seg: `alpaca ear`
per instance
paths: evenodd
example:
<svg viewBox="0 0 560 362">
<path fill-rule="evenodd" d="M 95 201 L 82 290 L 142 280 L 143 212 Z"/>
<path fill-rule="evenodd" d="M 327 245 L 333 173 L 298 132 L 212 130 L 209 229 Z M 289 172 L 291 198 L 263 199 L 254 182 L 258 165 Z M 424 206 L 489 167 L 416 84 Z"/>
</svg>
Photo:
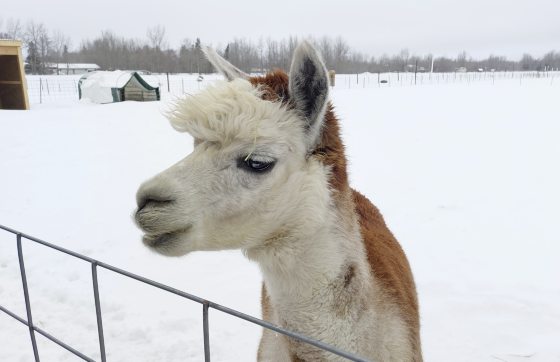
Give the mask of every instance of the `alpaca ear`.
<svg viewBox="0 0 560 362">
<path fill-rule="evenodd" d="M 250 76 L 239 69 L 222 57 L 213 49 L 209 47 L 203 47 L 203 51 L 205 55 L 208 60 L 214 67 L 218 71 L 229 81 L 239 78 L 248 79 Z"/>
<path fill-rule="evenodd" d="M 295 49 L 289 75 L 289 86 L 290 96 L 295 105 L 296 110 L 301 114 L 305 121 L 305 127 L 308 143 L 308 148 L 311 149 L 316 146 L 320 139 L 321 132 L 324 121 L 324 117 L 327 106 L 329 89 L 328 77 L 326 68 L 318 53 L 309 42 L 304 41 Z"/>
</svg>

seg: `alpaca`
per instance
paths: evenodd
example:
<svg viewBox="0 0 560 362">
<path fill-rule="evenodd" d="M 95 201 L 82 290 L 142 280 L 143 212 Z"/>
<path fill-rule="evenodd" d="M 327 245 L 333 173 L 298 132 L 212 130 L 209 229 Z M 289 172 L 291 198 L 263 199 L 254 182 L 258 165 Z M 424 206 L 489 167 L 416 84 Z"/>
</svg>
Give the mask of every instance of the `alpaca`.
<svg viewBox="0 0 560 362">
<path fill-rule="evenodd" d="M 144 233 L 143 243 L 156 252 L 170 256 L 179 256 L 193 251 L 239 249 L 260 267 L 263 277 L 261 304 L 265 320 L 375 361 L 422 361 L 417 296 L 411 270 L 403 250 L 385 224 L 381 215 L 365 196 L 349 187 L 345 155 L 337 118 L 329 101 L 329 86 L 326 68 L 319 55 L 308 42 L 302 42 L 295 50 L 289 74 L 278 70 L 263 76 L 250 77 L 208 48 L 205 52 L 208 59 L 226 78 L 190 97 L 177 101 L 167 116 L 175 130 L 189 133 L 194 139 L 194 150 L 190 155 L 146 182 L 138 190 L 135 220 Z M 257 361 L 338 361 L 342 358 L 264 329 L 257 355 Z"/>
</svg>

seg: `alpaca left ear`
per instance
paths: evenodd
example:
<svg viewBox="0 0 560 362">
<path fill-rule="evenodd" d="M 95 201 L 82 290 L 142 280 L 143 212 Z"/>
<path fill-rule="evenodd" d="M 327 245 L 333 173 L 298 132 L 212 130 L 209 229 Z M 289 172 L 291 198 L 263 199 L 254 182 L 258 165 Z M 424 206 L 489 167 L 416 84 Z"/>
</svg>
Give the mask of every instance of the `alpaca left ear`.
<svg viewBox="0 0 560 362">
<path fill-rule="evenodd" d="M 289 85 L 290 97 L 294 103 L 296 109 L 304 119 L 305 123 L 305 129 L 308 142 L 308 150 L 312 150 L 319 142 L 328 100 L 329 86 L 327 71 L 325 66 L 318 53 L 309 42 L 304 41 L 295 49 L 289 75 Z"/>
<path fill-rule="evenodd" d="M 204 47 L 203 51 L 205 55 L 208 60 L 214 67 L 218 71 L 229 81 L 239 78 L 248 79 L 250 76 L 239 69 L 222 57 L 213 49 L 209 47 Z"/>
</svg>

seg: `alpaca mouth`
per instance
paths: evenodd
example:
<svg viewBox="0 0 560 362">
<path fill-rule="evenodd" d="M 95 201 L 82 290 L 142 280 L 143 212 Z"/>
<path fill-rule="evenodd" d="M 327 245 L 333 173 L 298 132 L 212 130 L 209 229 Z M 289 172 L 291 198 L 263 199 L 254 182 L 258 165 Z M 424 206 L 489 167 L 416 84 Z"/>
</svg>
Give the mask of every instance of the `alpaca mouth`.
<svg viewBox="0 0 560 362">
<path fill-rule="evenodd" d="M 178 236 L 186 232 L 190 229 L 190 225 L 189 227 L 179 229 L 175 231 L 155 235 L 153 234 L 147 234 L 143 236 L 143 241 L 146 246 L 156 249 L 162 247 L 168 247 L 174 245 L 178 240 Z"/>
</svg>

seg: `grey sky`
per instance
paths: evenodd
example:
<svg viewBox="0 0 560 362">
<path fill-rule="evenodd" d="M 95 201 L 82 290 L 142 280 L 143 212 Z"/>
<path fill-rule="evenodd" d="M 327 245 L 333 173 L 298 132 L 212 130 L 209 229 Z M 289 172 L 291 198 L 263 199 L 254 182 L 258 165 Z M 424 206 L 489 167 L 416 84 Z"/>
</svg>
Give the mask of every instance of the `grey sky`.
<svg viewBox="0 0 560 362">
<path fill-rule="evenodd" d="M 179 1 L 163 0 L 147 2 L 124 0 L 65 1 L 61 0 L 10 1 L 5 0 L 0 8 L 0 17 L 5 23 L 8 18 L 33 19 L 44 23 L 50 31 L 58 29 L 72 37 L 74 47 L 84 38 L 93 38 L 103 30 L 111 30 L 126 37 L 145 38 L 147 26 L 161 24 L 166 27 L 166 38 L 172 47 L 177 47 L 183 38 L 201 38 L 202 42 L 223 45 L 235 37 L 244 37 L 256 40 L 260 37 L 278 39 L 292 35 L 302 36 L 341 35 L 355 49 L 371 55 L 394 54 L 405 48 L 416 54 L 455 55 L 464 50 L 473 57 L 484 57 L 492 53 L 518 59 L 524 51 L 539 56 L 552 49 L 560 51 L 560 0 L 472 0 L 468 1 L 446 0 L 388 0 L 366 1 L 347 0 L 329 1 L 282 0 L 277 2 L 250 0 L 228 1 Z"/>
</svg>

